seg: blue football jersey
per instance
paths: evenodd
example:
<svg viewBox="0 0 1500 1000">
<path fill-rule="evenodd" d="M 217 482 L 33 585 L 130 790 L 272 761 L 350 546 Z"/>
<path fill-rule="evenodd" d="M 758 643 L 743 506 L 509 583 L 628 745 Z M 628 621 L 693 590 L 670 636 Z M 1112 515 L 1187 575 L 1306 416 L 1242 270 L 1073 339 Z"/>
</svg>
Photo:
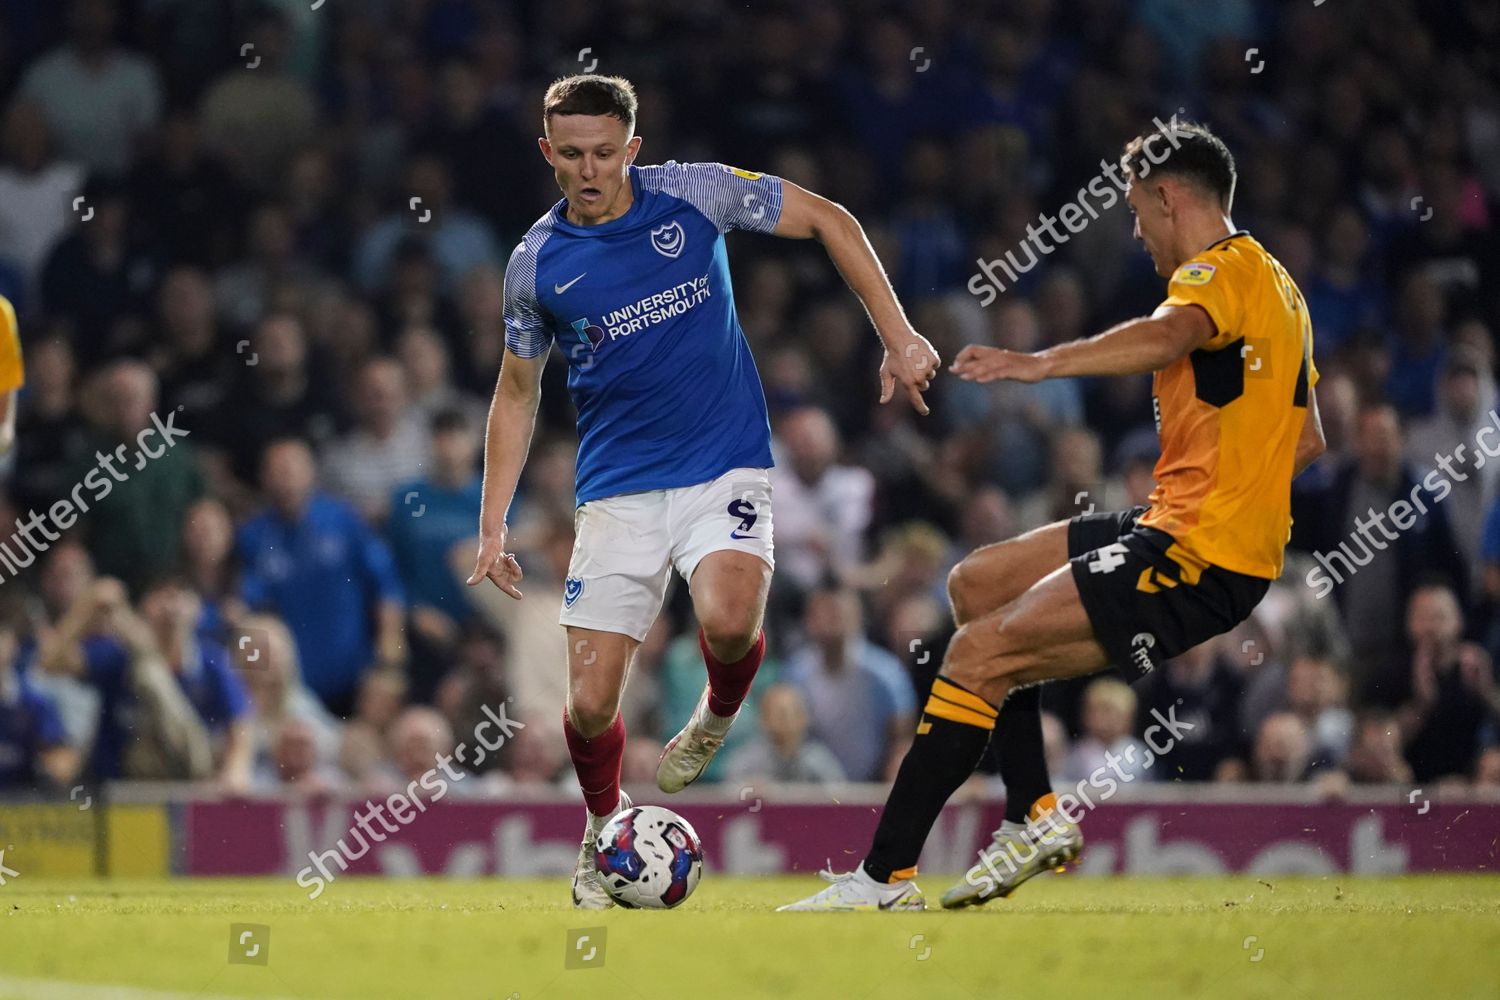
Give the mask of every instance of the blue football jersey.
<svg viewBox="0 0 1500 1000">
<path fill-rule="evenodd" d="M 556 341 L 569 362 L 569 391 L 578 413 L 577 503 L 625 493 L 681 487 L 709 481 L 736 467 L 771 467 L 769 420 L 760 379 L 736 315 L 723 233 L 735 228 L 770 233 L 779 218 L 782 202 L 781 179 L 712 163 L 629 167 L 635 201 L 622 217 L 594 226 L 577 226 L 566 220 L 562 200 L 530 229 L 509 260 L 505 277 L 506 345 L 519 357 L 539 357 Z"/>
</svg>

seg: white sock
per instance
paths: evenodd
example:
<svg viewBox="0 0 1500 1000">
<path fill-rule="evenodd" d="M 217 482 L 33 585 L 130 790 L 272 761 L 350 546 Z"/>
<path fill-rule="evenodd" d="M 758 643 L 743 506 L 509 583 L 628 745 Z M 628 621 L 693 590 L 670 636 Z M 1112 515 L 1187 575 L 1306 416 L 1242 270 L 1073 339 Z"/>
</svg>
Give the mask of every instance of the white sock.
<svg viewBox="0 0 1500 1000">
<path fill-rule="evenodd" d="M 708 708 L 706 698 L 700 704 L 695 712 L 699 725 L 711 735 L 721 738 L 725 736 L 730 729 L 737 715 L 723 716 L 717 715 Z"/>
</svg>

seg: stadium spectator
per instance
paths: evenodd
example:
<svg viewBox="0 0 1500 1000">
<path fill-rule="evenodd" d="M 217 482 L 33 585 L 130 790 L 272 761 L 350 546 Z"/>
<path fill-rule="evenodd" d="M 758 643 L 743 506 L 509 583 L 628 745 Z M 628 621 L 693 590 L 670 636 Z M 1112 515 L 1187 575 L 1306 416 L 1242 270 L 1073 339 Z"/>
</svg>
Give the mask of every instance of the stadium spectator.
<svg viewBox="0 0 1500 1000">
<path fill-rule="evenodd" d="M 1071 783 L 1088 781 L 1090 776 L 1100 769 L 1107 774 L 1112 773 L 1123 781 L 1156 780 L 1160 777 L 1147 766 L 1149 752 L 1143 743 L 1131 734 L 1137 707 L 1137 695 L 1125 682 L 1109 677 L 1102 677 L 1088 683 L 1083 696 L 1083 734 L 1073 745 L 1058 776 L 1061 780 Z M 1165 763 L 1170 767 L 1176 760 Z"/>
<path fill-rule="evenodd" d="M 86 593 L 96 576 L 91 556 L 78 540 L 64 538 L 49 551 L 41 567 L 38 589 L 40 612 L 36 625 L 21 641 L 17 659 L 18 672 L 25 674 L 33 685 L 52 698 L 58 709 L 70 743 L 87 756 L 93 746 L 101 715 L 100 692 L 84 678 L 44 669 L 30 669 L 41 662 L 40 652 L 62 618 Z"/>
<path fill-rule="evenodd" d="M 117 15 L 115 0 L 72 0 L 68 7 L 68 42 L 31 65 L 21 82 L 20 93 L 42 106 L 64 157 L 82 163 L 92 171 L 122 176 L 161 117 L 162 94 L 156 69 L 148 59 L 120 48 L 115 42 Z"/>
<path fill-rule="evenodd" d="M 26 626 L 24 606 L 8 594 L 0 603 L 0 790 L 26 789 L 39 786 L 68 787 L 79 772 L 82 761 L 77 749 L 71 745 L 55 702 L 18 670 L 16 662 L 20 636 Z"/>
<path fill-rule="evenodd" d="M 1389 379 L 1386 388 L 1390 400 L 1403 416 L 1424 417 L 1434 412 L 1438 379 L 1446 354 L 1447 332 L 1445 328 L 1446 306 L 1441 287 L 1431 275 L 1419 271 L 1408 274 L 1401 287 L 1397 308 L 1396 336 Z"/>
<path fill-rule="evenodd" d="M 466 761 L 454 762 L 455 744 L 453 731 L 442 714 L 430 707 L 412 706 L 404 710 L 391 722 L 387 741 L 388 765 L 391 792 L 401 791 L 428 802 L 436 800 L 433 786 L 440 780 L 447 784 L 447 796 L 464 797 L 473 793 L 476 779 L 465 777 L 470 774 L 467 761 L 472 762 L 478 747 L 466 745 Z"/>
<path fill-rule="evenodd" d="M 1353 700 L 1363 705 L 1378 701 L 1389 705 L 1402 670 L 1398 661 L 1403 610 L 1418 580 L 1436 572 L 1455 582 L 1465 580 L 1462 555 L 1456 547 L 1444 503 L 1437 502 L 1437 493 L 1425 493 L 1426 514 L 1416 507 L 1413 496 L 1424 497 L 1420 482 L 1403 460 L 1404 442 L 1398 414 L 1389 404 L 1369 404 L 1360 411 L 1352 455 L 1323 496 L 1314 548 L 1329 578 L 1338 583 L 1332 592 L 1342 611 L 1353 645 L 1351 663 Z M 1393 504 L 1405 502 L 1402 512 L 1410 527 L 1395 534 L 1377 527 L 1377 519 L 1394 520 Z"/>
<path fill-rule="evenodd" d="M 23 315 L 36 294 L 41 269 L 50 251 L 64 235 L 72 217 L 72 200 L 84 184 L 84 168 L 76 162 L 55 158 L 49 127 L 38 104 L 18 98 L 6 110 L 0 141 L 0 264 L 18 270 L 18 287 L 0 291 L 20 303 Z"/>
<path fill-rule="evenodd" d="M 1322 357 L 1332 357 L 1359 330 L 1378 325 L 1384 318 L 1381 313 L 1384 296 L 1370 268 L 1370 240 L 1368 228 L 1359 210 L 1352 205 L 1341 205 L 1332 213 L 1323 241 L 1323 249 L 1311 278 L 1302 286 L 1315 332 L 1317 353 Z"/>
<path fill-rule="evenodd" d="M 1155 722 L 1152 711 L 1180 719 L 1194 726 L 1175 740 L 1170 760 L 1163 764 L 1162 780 L 1209 781 L 1222 760 L 1244 753 L 1246 741 L 1240 737 L 1239 718 L 1243 680 L 1219 652 L 1220 643 L 1209 641 L 1169 661 L 1138 686 L 1139 702 L 1138 732 Z"/>
<path fill-rule="evenodd" d="M 214 310 L 214 289 L 205 271 L 191 266 L 179 266 L 168 271 L 163 278 L 157 298 L 157 310 L 162 339 L 152 347 L 151 362 L 160 382 L 162 402 L 165 408 L 179 410 L 186 425 L 195 428 L 204 427 L 221 412 L 230 382 L 230 360 L 218 331 Z"/>
<path fill-rule="evenodd" d="M 452 381 L 448 345 L 433 328 L 422 325 L 411 325 L 401 334 L 396 343 L 396 354 L 404 370 L 410 398 L 410 406 L 420 418 L 429 421 L 446 410 L 457 410 L 477 426 L 481 426 L 487 415 L 487 410 L 477 397 L 456 387 Z"/>
<path fill-rule="evenodd" d="M 1345 705 L 1347 688 L 1345 679 L 1325 655 L 1302 654 L 1293 657 L 1287 668 L 1285 691 L 1285 709 L 1301 718 L 1312 740 L 1314 758 L 1331 762 L 1341 762 L 1347 754 L 1353 734 L 1354 722 L 1352 714 Z"/>
<path fill-rule="evenodd" d="M 290 313 L 270 312 L 260 320 L 247 342 L 238 343 L 235 350 L 244 366 L 222 413 L 210 431 L 213 444 L 229 456 L 230 470 L 239 483 L 250 484 L 257 482 L 258 464 L 267 445 L 281 437 L 301 436 L 318 446 L 332 439 L 335 431 L 335 399 L 330 398 L 324 375 L 312 361 L 303 322 Z"/>
<path fill-rule="evenodd" d="M 286 438 L 267 447 L 262 465 L 262 489 L 271 502 L 269 508 L 243 525 L 237 535 L 236 551 L 243 569 L 240 594 L 253 610 L 272 610 L 285 620 L 294 635 L 306 682 L 335 714 L 348 715 L 361 674 L 374 664 L 400 669 L 406 659 L 402 634 L 404 599 L 388 548 L 375 536 L 346 502 L 315 491 L 312 451 L 303 442 Z"/>
<path fill-rule="evenodd" d="M 889 780 L 900 761 L 911 735 L 916 699 L 899 660 L 865 638 L 857 595 L 843 587 L 827 583 L 808 595 L 803 624 L 808 641 L 786 657 L 785 679 L 798 688 L 807 704 L 812 736 L 831 750 L 850 781 Z"/>
<path fill-rule="evenodd" d="M 293 637 L 283 621 L 271 615 L 246 615 L 233 630 L 236 638 L 228 649 L 249 699 L 252 755 L 255 773 L 263 778 L 274 763 L 277 734 L 286 723 L 296 721 L 308 727 L 315 738 L 320 761 L 329 762 L 335 758 L 340 743 L 339 724 L 303 682 Z"/>
<path fill-rule="evenodd" d="M 45 671 L 83 679 L 98 692 L 99 716 L 86 773 L 93 780 L 136 778 L 208 779 L 214 772 L 213 749 L 206 726 L 163 657 L 152 628 L 131 606 L 125 586 L 115 578 L 99 577 L 91 581 L 44 638 L 38 649 L 38 665 Z"/>
<path fill-rule="evenodd" d="M 91 218 L 54 244 L 43 265 L 39 285 L 41 306 L 52 319 L 66 321 L 76 356 L 83 367 L 93 367 L 122 354 L 140 352 L 147 339 L 146 322 L 160 266 L 157 252 L 140 238 L 132 224 L 133 205 L 118 180 L 91 176 L 75 200 Z"/>
<path fill-rule="evenodd" d="M 340 790 L 342 778 L 321 760 L 317 730 L 303 718 L 289 717 L 278 725 L 271 740 L 269 762 L 255 777 L 260 790 L 268 792 L 290 791 L 309 796 L 325 795 Z"/>
<path fill-rule="evenodd" d="M 1437 469 L 1452 485 L 1452 494 L 1444 503 L 1455 543 L 1464 554 L 1480 552 L 1484 517 L 1500 486 L 1500 463 L 1483 454 L 1475 436 L 1492 421 L 1497 405 L 1496 383 L 1490 368 L 1474 350 L 1458 345 L 1448 354 L 1438 381 L 1436 411 L 1430 416 L 1412 421 L 1407 437 L 1407 461 L 1418 480 Z M 1470 559 L 1471 578 L 1457 582 L 1473 594 L 1482 583 L 1483 560 Z"/>
<path fill-rule="evenodd" d="M 1406 740 L 1405 753 L 1418 782 L 1469 772 L 1487 730 L 1500 720 L 1500 690 L 1489 655 L 1480 645 L 1463 641 L 1464 617 L 1457 598 L 1450 587 L 1428 584 L 1414 591 L 1406 609 L 1406 633 L 1412 650 L 1407 685 L 1399 704 L 1400 729 Z"/>
<path fill-rule="evenodd" d="M 947 562 L 948 540 L 941 531 L 926 522 L 910 522 L 897 526 L 888 533 L 875 560 L 863 569 L 861 584 L 868 594 L 867 605 L 872 620 L 891 623 L 895 608 L 910 598 L 937 597 L 946 606 L 946 576 L 952 565 Z M 903 656 L 902 643 L 894 642 L 887 647 Z"/>
<path fill-rule="evenodd" d="M 823 744 L 808 738 L 808 713 L 799 690 L 791 684 L 781 683 L 766 688 L 760 694 L 760 719 L 762 734 L 737 750 L 725 761 L 724 776 L 727 781 L 753 784 L 763 782 L 835 783 L 844 780 L 844 773 L 838 761 Z"/>
<path fill-rule="evenodd" d="M 281 181 L 292 156 L 313 139 L 317 126 L 318 107 L 310 90 L 288 70 L 290 27 L 285 13 L 269 2 L 253 6 L 241 55 L 246 60 L 229 67 L 204 94 L 199 112 L 205 142 L 228 166 L 237 180 L 254 189 L 266 192 Z"/>
<path fill-rule="evenodd" d="M 243 794 L 250 789 L 253 767 L 253 737 L 248 696 L 226 650 L 216 642 L 199 637 L 197 630 L 201 615 L 201 599 L 181 579 L 167 576 L 145 585 L 138 603 L 140 616 L 153 638 L 156 652 L 171 672 L 196 714 L 210 741 L 217 779 L 224 792 Z"/>
<path fill-rule="evenodd" d="M 426 239 L 445 294 L 455 294 L 467 274 L 477 266 L 498 264 L 502 259 L 495 238 L 485 222 L 452 199 L 452 180 L 448 165 L 438 158 L 420 154 L 408 164 L 403 192 L 400 205 L 371 228 L 356 246 L 353 271 L 359 287 L 369 294 L 377 293 L 390 277 L 400 246 L 409 235 Z"/>
<path fill-rule="evenodd" d="M 982 474 L 1015 496 L 1023 497 L 1045 486 L 1053 432 L 1080 425 L 1085 417 L 1080 379 L 1057 379 L 1029 384 L 1014 382 L 977 383 L 956 381 L 944 388 L 950 409 L 944 414 L 957 425 L 960 434 L 974 439 L 982 454 Z M 993 307 L 991 344 L 1014 351 L 1032 351 L 1042 349 L 1041 329 L 1035 308 L 1026 299 L 1004 299 Z M 1095 482 L 1078 488 L 1102 493 Z M 1068 467 L 1089 466 L 1087 460 Z M 1079 478 L 1088 478 L 1088 469 Z M 1096 454 L 1093 466 L 1099 466 Z"/>
<path fill-rule="evenodd" d="M 351 500 L 366 520 L 373 524 L 383 523 L 393 507 L 392 495 L 398 484 L 418 478 L 430 464 L 433 450 L 428 428 L 409 407 L 404 372 L 394 359 L 382 357 L 368 361 L 360 371 L 355 384 L 354 409 L 358 423 L 350 433 L 330 443 L 321 457 L 324 480 L 330 490 Z"/>
<path fill-rule="evenodd" d="M 244 259 L 222 269 L 214 285 L 218 314 L 226 325 L 235 330 L 251 330 L 258 319 L 276 306 L 278 297 L 284 298 L 290 291 L 303 290 L 318 276 L 313 268 L 298 256 L 295 233 L 289 211 L 280 203 L 269 201 L 258 205 L 250 214 L 247 253 Z"/>
<path fill-rule="evenodd" d="M 1052 434 L 1050 460 L 1051 472 L 1046 486 L 1030 493 L 1017 510 L 1020 530 L 1025 531 L 1094 510 L 1101 511 L 1121 510 L 1128 506 L 1119 483 L 1106 479 L 1101 442 L 1098 436 L 1086 428 L 1063 427 Z"/>
<path fill-rule="evenodd" d="M 134 585 L 174 568 L 180 551 L 180 526 L 193 503 L 202 495 L 204 487 L 195 460 L 190 427 L 176 423 L 176 411 L 169 411 L 164 420 L 158 413 L 158 382 L 150 368 L 140 361 L 124 360 L 112 364 L 101 377 L 100 422 L 93 428 L 87 454 L 78 458 L 70 481 L 91 492 L 94 502 L 84 515 L 90 552 L 100 572 Z M 96 481 L 108 483 L 109 490 L 94 485 Z"/>
<path fill-rule="evenodd" d="M 202 637 L 220 640 L 226 635 L 227 623 L 239 610 L 232 560 L 234 541 L 234 526 L 228 510 L 216 499 L 205 497 L 187 509 L 182 528 L 182 573 L 201 601 L 203 609 L 196 629 Z"/>
<path fill-rule="evenodd" d="M 415 632 L 439 647 L 453 643 L 458 625 L 473 614 L 461 578 L 452 571 L 450 554 L 455 546 L 473 538 L 479 515 L 481 484 L 477 461 L 482 442 L 478 427 L 460 410 L 440 410 L 430 421 L 433 461 L 430 474 L 397 485 L 387 504 L 393 512 L 385 532 L 407 593 Z M 465 545 L 464 556 L 472 554 Z"/>
<path fill-rule="evenodd" d="M 237 243 L 251 196 L 232 178 L 222 162 L 205 148 L 200 122 L 189 109 L 180 108 L 170 113 L 161 128 L 159 140 L 137 159 L 126 183 L 144 236 L 170 263 L 209 268 L 221 265 Z"/>
<path fill-rule="evenodd" d="M 1262 724 L 1255 738 L 1250 764 L 1249 777 L 1255 781 L 1273 783 L 1292 783 L 1306 781 L 1311 777 L 1314 760 L 1312 743 L 1306 726 L 1299 717 L 1289 712 L 1273 713 Z"/>
<path fill-rule="evenodd" d="M 1354 783 L 1385 784 L 1390 783 L 1411 784 L 1412 772 L 1403 754 L 1402 739 L 1395 716 L 1389 713 L 1374 711 L 1365 714 L 1358 719 L 1351 744 L 1343 762 L 1343 769 Z"/>
<path fill-rule="evenodd" d="M 775 530 L 780 549 L 777 572 L 804 590 L 812 589 L 827 570 L 844 580 L 861 561 L 864 551 L 864 535 L 873 514 L 874 479 L 866 469 L 838 464 L 840 445 L 838 433 L 827 412 L 808 406 L 786 414 L 777 429 L 780 457 L 770 474 L 775 503 Z"/>
<path fill-rule="evenodd" d="M 19 508 L 43 510 L 65 496 L 74 484 L 69 475 L 86 447 L 86 430 L 78 411 L 74 387 L 76 372 L 71 345 L 65 337 L 52 336 L 30 342 L 25 346 L 26 391 L 19 401 L 16 431 L 14 478 L 9 493 Z"/>
<path fill-rule="evenodd" d="M 520 714 L 511 691 L 506 640 L 503 633 L 475 623 L 468 626 L 458 644 L 453 666 L 437 688 L 434 704 L 444 714 L 455 732 L 472 732 L 488 718 L 484 708 L 504 712 L 525 724 L 527 718 Z M 502 769 L 519 752 L 517 748 L 524 743 L 547 742 L 539 726 L 534 733 L 525 733 L 483 762 L 470 766 L 475 773 L 486 773 Z"/>
</svg>

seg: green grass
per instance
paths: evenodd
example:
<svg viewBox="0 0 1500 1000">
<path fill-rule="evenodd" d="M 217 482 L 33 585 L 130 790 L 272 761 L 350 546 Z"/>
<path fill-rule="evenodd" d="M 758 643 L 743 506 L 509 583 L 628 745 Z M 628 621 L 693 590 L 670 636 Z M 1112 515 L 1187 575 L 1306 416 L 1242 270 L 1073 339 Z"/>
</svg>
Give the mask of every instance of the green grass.
<svg viewBox="0 0 1500 1000">
<path fill-rule="evenodd" d="M 879 998 L 1020 996 L 1194 998 L 1500 997 L 1500 876 L 1455 877 L 1141 880 L 1045 876 L 1006 901 L 959 913 L 815 915 L 773 913 L 773 907 L 819 888 L 817 878 L 733 878 L 708 876 L 695 896 L 677 911 L 576 913 L 568 906 L 566 881 L 338 880 L 314 903 L 290 879 L 142 882 L 11 880 L 0 891 L 0 996 L 71 996 L 65 986 L 45 995 L 33 980 L 117 984 L 189 996 L 534 998 L 719 996 L 871 1000 Z M 268 966 L 227 964 L 231 922 L 269 925 Z M 604 968 L 564 968 L 568 930 L 606 927 Z M 924 885 L 933 901 L 948 881 L 928 875 Z"/>
</svg>

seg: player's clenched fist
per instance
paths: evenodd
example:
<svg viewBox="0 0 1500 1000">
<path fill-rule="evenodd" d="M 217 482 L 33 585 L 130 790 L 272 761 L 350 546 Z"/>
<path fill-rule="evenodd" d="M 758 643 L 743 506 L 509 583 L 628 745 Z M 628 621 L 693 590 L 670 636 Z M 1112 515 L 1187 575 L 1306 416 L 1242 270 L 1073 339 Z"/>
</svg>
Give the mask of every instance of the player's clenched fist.
<svg viewBox="0 0 1500 1000">
<path fill-rule="evenodd" d="M 466 582 L 472 586 L 487 578 L 506 594 L 518 600 L 523 596 L 516 585 L 523 578 L 523 572 L 513 554 L 504 551 L 505 533 L 499 535 L 482 537 L 474 571 Z"/>
<path fill-rule="evenodd" d="M 881 388 L 880 403 L 885 404 L 893 398 L 896 383 L 900 382 L 914 408 L 922 415 L 927 415 L 929 410 L 921 394 L 929 388 L 932 379 L 940 370 L 941 358 L 928 340 L 914 332 L 904 340 L 887 345 L 880 370 Z"/>
<path fill-rule="evenodd" d="M 982 383 L 1003 379 L 1027 383 L 1039 382 L 1047 377 L 1047 361 L 1037 355 L 1015 352 L 999 348 L 976 345 L 969 345 L 962 349 L 951 367 L 952 371 L 964 380 Z"/>
</svg>

